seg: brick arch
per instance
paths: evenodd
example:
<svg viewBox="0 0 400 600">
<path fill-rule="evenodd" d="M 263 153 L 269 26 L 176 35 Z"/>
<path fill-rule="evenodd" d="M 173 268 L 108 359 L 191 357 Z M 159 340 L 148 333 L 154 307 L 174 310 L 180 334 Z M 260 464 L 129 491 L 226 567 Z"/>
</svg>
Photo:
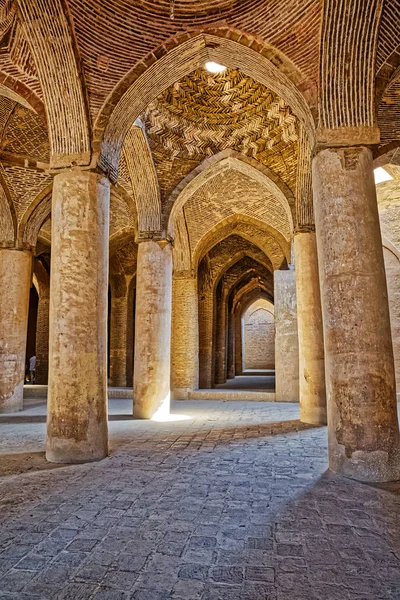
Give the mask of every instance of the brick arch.
<svg viewBox="0 0 400 600">
<path fill-rule="evenodd" d="M 80 165 L 89 165 L 91 160 L 90 127 L 85 97 L 72 29 L 64 4 L 62 0 L 18 0 L 19 16 L 26 41 L 33 59 L 43 93 L 48 121 L 51 150 L 51 167 L 56 168 L 68 167 L 73 164 Z"/>
<path fill-rule="evenodd" d="M 260 257 L 249 248 L 247 251 L 243 251 L 232 256 L 229 259 L 221 268 L 216 274 L 213 281 L 213 290 L 215 291 L 219 283 L 225 275 L 232 269 L 237 266 L 240 266 L 240 264 L 244 259 L 249 258 L 262 267 L 269 271 L 269 266 L 268 262 L 263 262 Z M 245 277 L 247 274 L 247 272 L 241 275 L 241 277 Z"/>
<path fill-rule="evenodd" d="M 193 250 L 192 255 L 192 268 L 195 269 L 204 255 L 214 246 L 229 236 L 236 234 L 260 248 L 271 261 L 274 270 L 281 268 L 290 260 L 290 244 L 271 227 L 265 223 L 256 219 L 239 214 L 236 214 L 221 221 L 204 236 Z"/>
<path fill-rule="evenodd" d="M 139 237 L 141 236 L 145 237 L 161 235 L 161 204 L 160 191 L 155 167 L 143 124 L 138 118 L 133 125 L 128 131 L 125 140 L 123 151 L 131 183 L 137 211 Z"/>
<path fill-rule="evenodd" d="M 250 312 L 249 313 L 249 318 L 256 312 L 262 310 L 263 310 L 272 314 L 274 314 L 274 306 L 272 302 L 268 301 L 265 302 L 267 302 L 269 306 L 268 307 L 264 306 L 257 306 Z M 256 300 L 251 303 L 243 313 L 243 314 L 251 309 L 253 305 L 258 301 Z"/>
<path fill-rule="evenodd" d="M 51 214 L 51 203 L 53 183 L 51 183 L 41 191 L 30 204 L 24 214 L 19 224 L 18 231 L 18 241 L 24 247 L 35 248 L 39 231 L 45 221 L 49 219 Z"/>
<path fill-rule="evenodd" d="M 16 238 L 17 222 L 14 206 L 5 181 L 0 173 L 0 247 L 10 247 L 14 246 Z"/>
<path fill-rule="evenodd" d="M 293 231 L 293 223 L 295 219 L 295 199 L 289 187 L 270 169 L 262 165 L 254 159 L 250 160 L 236 152 L 229 150 L 225 150 L 204 161 L 187 176 L 182 181 L 171 194 L 168 204 L 172 207 L 168 225 L 168 234 L 174 238 L 175 220 L 187 201 L 206 183 L 223 172 L 230 169 L 245 175 L 267 189 L 269 194 L 273 195 L 283 208 L 287 216 L 290 230 Z"/>
<path fill-rule="evenodd" d="M 230 68 L 239 68 L 242 72 L 270 89 L 286 102 L 303 125 L 312 141 L 315 136 L 315 126 L 312 111 L 298 86 L 302 78 L 300 73 L 290 61 L 274 47 L 259 42 L 248 35 L 226 28 L 212 28 L 211 33 L 195 31 L 186 33 L 165 43 L 125 76 L 110 95 L 97 118 L 94 128 L 94 148 L 99 154 L 99 164 L 112 178 L 117 179 L 119 162 L 122 145 L 127 132 L 149 103 L 163 91 L 188 74 L 208 61 L 220 62 Z"/>
<path fill-rule="evenodd" d="M 338 143 L 340 131 L 335 131 L 331 135 L 330 130 L 342 130 L 344 140 L 348 138 L 353 144 L 358 139 L 359 143 L 379 142 L 379 133 L 376 127 L 375 92 L 375 64 L 379 29 L 382 10 L 383 0 L 325 0 L 323 4 L 323 16 L 320 49 L 320 140 L 329 144 L 333 138 Z M 338 51 L 346 40 L 346 51 Z"/>
<path fill-rule="evenodd" d="M 27 86 L 22 82 L 5 73 L 0 73 L 0 95 L 8 98 L 13 101 L 17 102 L 26 108 L 32 110 L 39 115 L 44 124 L 47 126 L 47 120 L 45 107 L 41 99 Z"/>
</svg>

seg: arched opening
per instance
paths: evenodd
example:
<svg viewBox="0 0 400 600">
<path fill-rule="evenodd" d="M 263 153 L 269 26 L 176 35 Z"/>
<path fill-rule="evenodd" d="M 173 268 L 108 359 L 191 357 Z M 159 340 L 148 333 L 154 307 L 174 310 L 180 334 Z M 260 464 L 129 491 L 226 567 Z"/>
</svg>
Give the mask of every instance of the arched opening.
<svg viewBox="0 0 400 600">
<path fill-rule="evenodd" d="M 275 326 L 274 311 L 272 303 L 264 299 L 257 299 L 244 312 L 242 317 L 243 355 L 243 366 L 244 372 L 274 371 L 275 365 Z"/>
</svg>

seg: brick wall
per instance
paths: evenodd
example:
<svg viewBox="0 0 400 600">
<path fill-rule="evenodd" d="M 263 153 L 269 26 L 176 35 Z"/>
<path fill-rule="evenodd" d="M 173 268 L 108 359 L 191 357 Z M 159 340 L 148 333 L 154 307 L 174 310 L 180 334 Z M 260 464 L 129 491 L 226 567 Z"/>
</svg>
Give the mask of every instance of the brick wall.
<svg viewBox="0 0 400 600">
<path fill-rule="evenodd" d="M 273 369 L 275 364 L 275 321 L 274 316 L 271 311 L 271 306 L 266 300 L 258 300 L 248 309 L 243 317 L 244 351 L 244 369 Z"/>
</svg>

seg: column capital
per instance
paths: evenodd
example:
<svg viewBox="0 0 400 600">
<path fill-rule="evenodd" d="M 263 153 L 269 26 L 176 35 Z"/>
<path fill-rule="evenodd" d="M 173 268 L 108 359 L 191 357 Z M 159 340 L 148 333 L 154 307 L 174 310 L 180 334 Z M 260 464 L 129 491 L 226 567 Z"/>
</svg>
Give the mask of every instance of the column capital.
<svg viewBox="0 0 400 600">
<path fill-rule="evenodd" d="M 167 237 L 161 232 L 141 232 L 139 231 L 136 237 L 135 242 L 139 244 L 143 242 L 153 242 L 158 244 L 162 248 L 169 244 L 173 246 L 173 241 L 171 238 Z"/>
<path fill-rule="evenodd" d="M 299 234 L 304 233 L 315 233 L 315 224 L 310 224 L 306 225 L 298 225 L 294 230 L 294 237 Z"/>
<path fill-rule="evenodd" d="M 326 148 L 343 148 L 355 146 L 364 146 L 368 147 L 378 145 L 380 141 L 380 130 L 378 127 L 364 126 L 354 126 L 350 127 L 339 127 L 334 129 L 322 127 L 317 128 L 316 143 L 314 149 L 314 155 Z"/>
</svg>

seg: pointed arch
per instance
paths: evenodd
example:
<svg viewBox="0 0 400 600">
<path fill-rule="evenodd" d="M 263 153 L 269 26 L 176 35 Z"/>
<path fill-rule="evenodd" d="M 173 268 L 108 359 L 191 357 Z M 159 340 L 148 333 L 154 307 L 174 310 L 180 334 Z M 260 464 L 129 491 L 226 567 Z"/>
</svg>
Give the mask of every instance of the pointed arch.
<svg viewBox="0 0 400 600">
<path fill-rule="evenodd" d="M 126 75 L 108 99 L 98 117 L 94 129 L 94 142 L 96 150 L 100 152 L 99 162 L 102 168 L 109 172 L 113 178 L 117 179 L 119 161 L 122 145 L 127 132 L 149 103 L 164 90 L 208 61 L 214 61 L 225 65 L 229 68 L 238 68 L 245 74 L 272 90 L 288 104 L 305 128 L 310 138 L 314 139 L 315 135 L 314 119 L 309 105 L 297 86 L 299 78 L 293 65 L 285 56 L 272 46 L 260 44 L 251 38 L 244 44 L 246 37 L 240 32 L 228 31 L 233 39 L 228 36 L 226 28 L 212 29 L 212 34 L 205 32 L 190 32 L 167 42 L 141 65 L 137 73 L 134 69 Z M 273 57 L 279 69 L 269 58 Z M 257 51 L 250 47 L 257 46 Z"/>
<path fill-rule="evenodd" d="M 232 150 L 227 149 L 205 160 L 182 180 L 172 193 L 167 203 L 172 207 L 168 224 L 168 234 L 174 238 L 174 223 L 179 212 L 192 195 L 196 193 L 205 183 L 227 170 L 234 170 L 246 176 L 255 181 L 266 189 L 268 193 L 274 196 L 284 209 L 289 223 L 289 228 L 292 232 L 295 218 L 295 198 L 289 187 L 270 169 L 260 164 L 257 160 L 246 157 Z"/>
</svg>

